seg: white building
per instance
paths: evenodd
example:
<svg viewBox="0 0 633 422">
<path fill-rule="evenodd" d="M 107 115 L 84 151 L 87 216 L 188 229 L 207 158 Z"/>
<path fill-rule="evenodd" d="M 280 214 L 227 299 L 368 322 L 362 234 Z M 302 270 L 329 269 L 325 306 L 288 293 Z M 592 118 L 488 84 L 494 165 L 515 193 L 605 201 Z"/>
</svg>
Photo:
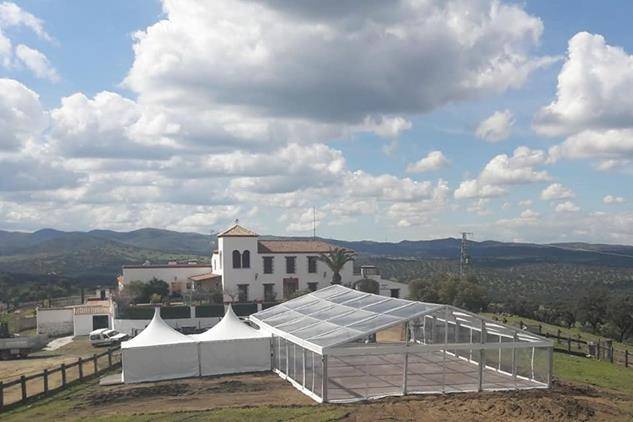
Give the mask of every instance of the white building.
<svg viewBox="0 0 633 422">
<path fill-rule="evenodd" d="M 327 265 L 317 258 L 336 247 L 321 240 L 260 240 L 259 235 L 237 224 L 236 224 L 218 235 L 218 249 L 212 253 L 211 266 L 198 264 L 180 264 L 123 266 L 123 275 L 119 279 L 119 288 L 123 288 L 126 283 L 137 280 L 147 282 L 154 278 L 168 282 L 171 292 L 182 293 L 189 291 L 203 289 L 208 290 L 221 288 L 226 302 L 244 302 L 261 301 L 268 302 L 288 298 L 298 290 L 313 291 L 330 285 L 333 274 Z M 362 278 L 371 278 L 380 284 L 380 294 L 391 296 L 406 297 L 409 289 L 406 284 L 381 279 L 377 272 L 365 275 L 355 274 L 353 261 L 348 261 L 340 272 L 342 285 L 350 285 Z"/>
</svg>

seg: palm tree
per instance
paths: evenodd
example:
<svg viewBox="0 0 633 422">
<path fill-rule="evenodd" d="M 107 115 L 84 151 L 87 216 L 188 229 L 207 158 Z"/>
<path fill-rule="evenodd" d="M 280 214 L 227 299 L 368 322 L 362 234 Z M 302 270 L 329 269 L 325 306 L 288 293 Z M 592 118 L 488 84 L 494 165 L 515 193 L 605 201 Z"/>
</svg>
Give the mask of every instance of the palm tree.
<svg viewBox="0 0 633 422">
<path fill-rule="evenodd" d="M 343 268 L 346 263 L 352 260 L 356 254 L 352 251 L 347 249 L 341 248 L 332 248 L 329 252 L 325 254 L 321 254 L 318 259 L 326 264 L 330 269 L 333 273 L 331 284 L 341 284 L 341 277 L 340 272 Z"/>
</svg>

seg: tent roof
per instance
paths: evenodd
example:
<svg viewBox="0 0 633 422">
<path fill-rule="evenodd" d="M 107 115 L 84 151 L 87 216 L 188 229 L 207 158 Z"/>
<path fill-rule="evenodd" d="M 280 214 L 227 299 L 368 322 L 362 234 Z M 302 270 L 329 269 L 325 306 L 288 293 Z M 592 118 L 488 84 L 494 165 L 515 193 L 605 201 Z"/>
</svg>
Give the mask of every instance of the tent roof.
<svg viewBox="0 0 633 422">
<path fill-rule="evenodd" d="M 229 305 L 228 309 L 222 320 L 217 324 L 208 330 L 200 334 L 189 336 L 197 341 L 210 341 L 229 340 L 270 337 L 270 335 L 251 327 L 240 320 Z"/>
<path fill-rule="evenodd" d="M 135 337 L 128 341 L 122 342 L 121 346 L 123 349 L 130 348 L 153 346 L 170 344 L 194 342 L 194 340 L 170 327 L 160 316 L 160 308 L 156 306 L 154 316 L 153 318 L 145 329 Z"/>
<path fill-rule="evenodd" d="M 301 342 L 307 347 L 317 352 L 366 337 L 371 334 L 443 308 L 442 305 L 392 298 L 363 292 L 338 285 L 333 285 L 280 304 L 252 315 L 250 319 L 277 334 Z"/>
</svg>

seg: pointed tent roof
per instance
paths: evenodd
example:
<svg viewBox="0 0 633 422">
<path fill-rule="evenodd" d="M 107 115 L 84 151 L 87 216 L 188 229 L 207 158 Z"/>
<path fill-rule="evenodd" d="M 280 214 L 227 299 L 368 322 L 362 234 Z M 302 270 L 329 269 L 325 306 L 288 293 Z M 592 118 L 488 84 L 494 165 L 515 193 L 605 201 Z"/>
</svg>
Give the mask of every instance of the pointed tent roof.
<svg viewBox="0 0 633 422">
<path fill-rule="evenodd" d="M 256 233 L 243 227 L 238 224 L 234 224 L 233 226 L 222 232 L 217 235 L 217 237 L 257 237 L 260 236 Z"/>
<path fill-rule="evenodd" d="M 250 326 L 240 320 L 229 305 L 226 313 L 220 322 L 208 330 L 198 335 L 191 335 L 190 337 L 198 341 L 208 341 L 231 340 L 255 338 L 270 337 L 270 335 L 265 333 Z"/>
<path fill-rule="evenodd" d="M 194 340 L 170 327 L 160 316 L 160 308 L 156 306 L 154 316 L 153 318 L 145 329 L 135 337 L 128 341 L 122 342 L 121 346 L 123 349 L 130 348 L 144 347 L 170 344 L 195 342 Z"/>
</svg>

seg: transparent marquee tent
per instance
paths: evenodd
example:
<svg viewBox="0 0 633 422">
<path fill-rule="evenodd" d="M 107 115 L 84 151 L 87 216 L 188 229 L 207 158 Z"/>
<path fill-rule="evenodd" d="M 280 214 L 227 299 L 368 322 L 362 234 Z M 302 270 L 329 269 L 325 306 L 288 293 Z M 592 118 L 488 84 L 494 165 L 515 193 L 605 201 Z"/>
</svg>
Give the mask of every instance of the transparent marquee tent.
<svg viewBox="0 0 633 422">
<path fill-rule="evenodd" d="M 548 388 L 551 380 L 553 343 L 544 338 L 484 318 L 456 307 L 384 297 L 335 285 L 305 295 L 251 315 L 251 320 L 272 334 L 272 366 L 274 371 L 307 395 L 320 402 L 349 402 L 395 395 L 540 388 Z"/>
</svg>

